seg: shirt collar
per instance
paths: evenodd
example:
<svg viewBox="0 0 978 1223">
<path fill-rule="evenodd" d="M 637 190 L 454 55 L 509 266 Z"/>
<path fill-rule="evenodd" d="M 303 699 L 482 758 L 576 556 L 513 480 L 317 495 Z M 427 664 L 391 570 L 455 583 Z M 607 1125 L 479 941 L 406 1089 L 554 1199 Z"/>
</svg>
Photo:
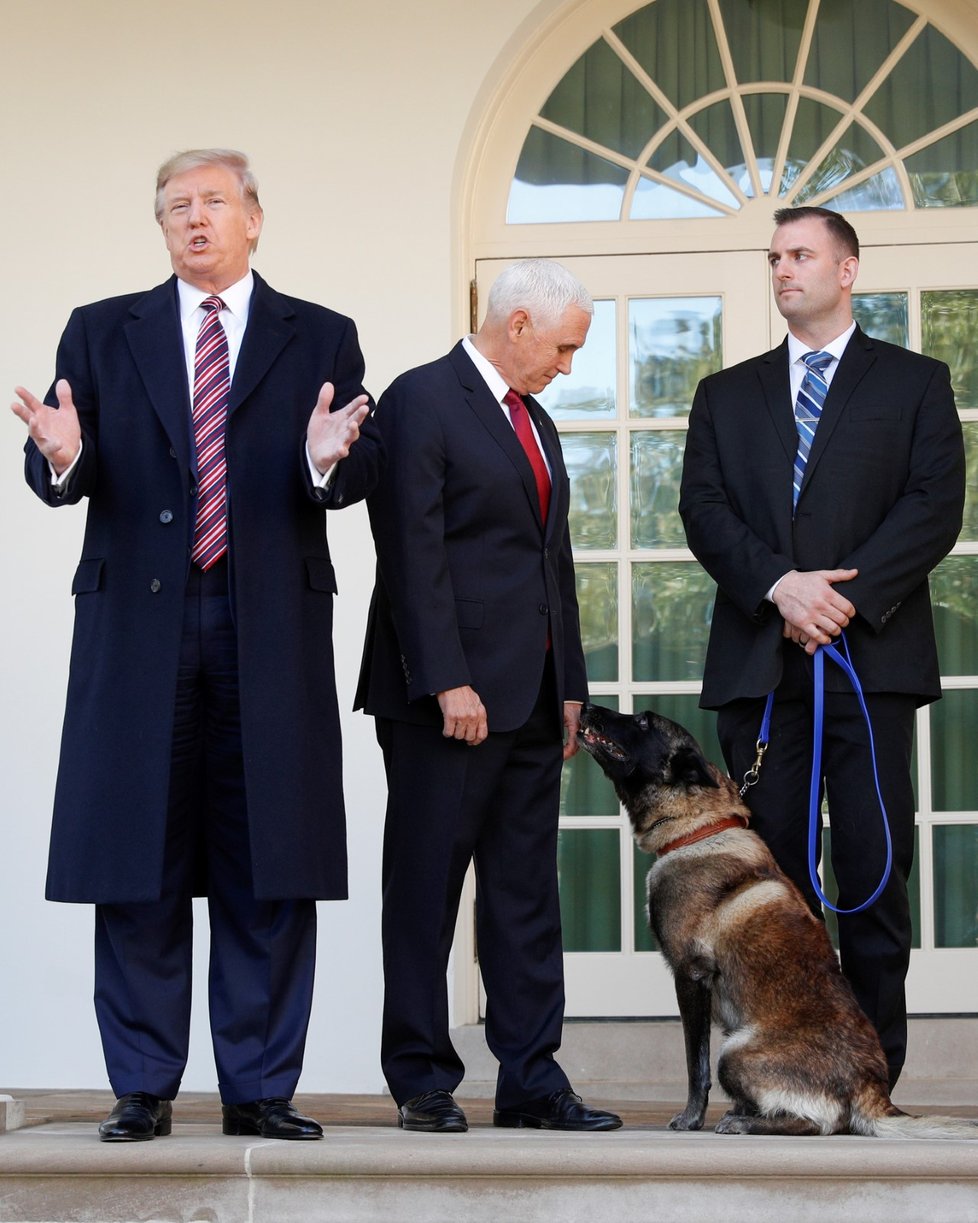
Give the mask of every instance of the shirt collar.
<svg viewBox="0 0 978 1223">
<path fill-rule="evenodd" d="M 490 392 L 501 405 L 505 395 L 511 388 L 496 368 L 476 347 L 471 336 L 465 336 L 462 341 L 463 347 L 486 384 Z"/>
<path fill-rule="evenodd" d="M 836 361 L 840 360 L 843 353 L 856 326 L 854 319 L 845 331 L 819 350 L 831 354 Z M 813 351 L 810 345 L 804 343 L 796 337 L 789 330 L 787 338 L 789 357 L 789 363 L 800 361 L 806 354 Z"/>
<path fill-rule="evenodd" d="M 230 313 L 244 324 L 247 320 L 254 283 L 253 275 L 250 269 L 244 277 L 224 290 L 219 295 Z M 201 302 L 214 295 L 178 278 L 177 283 L 179 310 L 181 319 L 185 321 L 200 307 Z"/>
</svg>

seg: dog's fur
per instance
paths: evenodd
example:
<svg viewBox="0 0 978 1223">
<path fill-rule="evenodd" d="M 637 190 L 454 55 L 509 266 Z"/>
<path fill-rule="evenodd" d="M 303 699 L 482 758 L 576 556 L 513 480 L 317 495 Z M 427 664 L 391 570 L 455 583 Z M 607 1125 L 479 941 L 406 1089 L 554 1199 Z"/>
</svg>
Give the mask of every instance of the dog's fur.
<svg viewBox="0 0 978 1223">
<path fill-rule="evenodd" d="M 645 852 L 661 854 L 648 873 L 648 908 L 651 927 L 673 972 L 685 1040 L 688 1077 L 688 1104 L 670 1123 L 671 1129 L 695 1130 L 703 1127 L 710 1086 L 710 1018 L 726 1032 L 718 1063 L 718 1079 L 733 1103 L 715 1128 L 717 1133 L 801 1135 L 843 1133 L 891 1137 L 978 1138 L 978 1123 L 959 1118 L 911 1117 L 891 1103 L 887 1067 L 875 1030 L 863 1014 L 840 968 L 823 923 L 814 917 L 797 889 L 780 870 L 762 839 L 745 826 L 749 813 L 733 781 L 708 762 L 692 736 L 677 724 L 650 711 L 630 716 L 589 704 L 583 709 L 579 742 L 607 773 L 630 817 L 636 841 Z M 672 850 L 669 844 L 730 816 L 738 816 L 743 823 Z"/>
</svg>

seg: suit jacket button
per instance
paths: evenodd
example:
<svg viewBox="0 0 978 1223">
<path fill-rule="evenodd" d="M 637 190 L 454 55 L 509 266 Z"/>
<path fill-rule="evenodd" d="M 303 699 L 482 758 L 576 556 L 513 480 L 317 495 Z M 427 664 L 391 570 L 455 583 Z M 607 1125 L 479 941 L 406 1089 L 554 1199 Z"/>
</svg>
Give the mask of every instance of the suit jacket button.
<svg viewBox="0 0 978 1223">
<path fill-rule="evenodd" d="M 168 524 L 173 521 L 174 516 L 172 511 L 165 509 L 159 514 L 159 521 L 163 524 Z"/>
<path fill-rule="evenodd" d="M 176 459 L 177 456 L 174 448 L 170 446 L 169 451 L 169 457 Z"/>
<path fill-rule="evenodd" d="M 159 579 L 155 578 L 151 580 L 149 589 L 153 593 L 157 593 L 161 588 L 161 583 Z"/>
<path fill-rule="evenodd" d="M 549 613 L 549 609 L 548 605 L 541 603 L 538 608 L 539 613 L 542 615 L 546 615 Z"/>
</svg>

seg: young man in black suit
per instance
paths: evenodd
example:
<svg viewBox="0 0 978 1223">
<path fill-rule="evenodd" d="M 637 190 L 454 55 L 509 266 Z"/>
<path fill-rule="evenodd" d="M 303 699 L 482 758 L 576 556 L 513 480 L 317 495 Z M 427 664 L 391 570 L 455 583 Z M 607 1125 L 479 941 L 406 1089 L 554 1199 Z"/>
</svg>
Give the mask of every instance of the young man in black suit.
<svg viewBox="0 0 978 1223">
<path fill-rule="evenodd" d="M 889 884 L 870 910 L 839 918 L 841 966 L 882 1041 L 894 1085 L 907 1051 L 905 981 L 912 941 L 907 879 L 912 865 L 914 822 L 911 758 L 915 709 L 941 696 L 927 576 L 954 544 L 961 524 L 964 495 L 964 445 L 946 365 L 868 336 L 852 321 L 851 295 L 858 268 L 859 242 L 849 222 L 828 209 L 804 207 L 779 210 L 769 256 L 775 301 L 790 330 L 785 342 L 773 351 L 702 380 L 689 419 L 680 504 L 689 546 L 718 586 L 700 704 L 718 710 L 718 733 L 730 773 L 741 778 L 752 764 L 766 696 L 775 690 L 770 742 L 757 785 L 748 791 L 753 827 L 766 839 L 779 863 L 821 914 L 807 868 L 807 828 L 813 735 L 813 653 L 844 633 L 871 717 L 880 782 L 893 840 L 893 867 Z M 854 907 L 873 893 L 883 871 L 885 847 L 866 731 L 856 696 L 843 672 L 827 659 L 822 783 L 831 815 L 831 849 L 841 908 Z"/>
<path fill-rule="evenodd" d="M 210 1017 L 226 1133 L 289 1139 L 320 1138 L 323 1129 L 290 1103 L 301 1068 L 313 988 L 317 899 L 346 897 L 346 846 L 331 632 L 335 581 L 326 538 L 326 510 L 352 504 L 374 488 L 383 456 L 362 384 L 364 368 L 353 321 L 316 305 L 276 293 L 249 266 L 264 221 L 254 178 L 242 153 L 208 148 L 176 155 L 158 173 L 156 211 L 175 275 L 151 291 L 101 301 L 73 312 L 58 350 L 55 384 L 43 403 L 22 387 L 12 408 L 28 426 L 26 478 L 38 496 L 53 507 L 89 500 L 83 555 L 74 578 L 75 628 L 49 863 L 48 899 L 96 904 L 96 1013 L 116 1106 L 99 1131 L 103 1141 L 145 1140 L 171 1132 L 171 1107 L 187 1058 L 192 968 L 192 896 L 207 894 L 211 934 Z"/>
<path fill-rule="evenodd" d="M 616 1129 L 619 1117 L 584 1106 L 553 1057 L 560 1043 L 564 1001 L 556 853 L 561 760 L 575 753 L 581 703 L 587 694 L 568 522 L 569 487 L 556 428 L 532 396 L 569 368 L 585 340 L 593 311 L 590 296 L 560 265 L 540 259 L 511 265 L 491 287 L 484 326 L 440 359 L 398 377 L 382 398 L 376 414 L 390 460 L 385 475 L 368 503 L 379 562 L 357 702 L 375 718 L 388 778 L 383 875 L 384 1002 L 382 1064 L 403 1128 L 436 1132 L 464 1131 L 467 1121 L 452 1095 L 465 1070 L 450 1040 L 446 973 L 462 884 L 470 860 L 476 865 L 479 962 L 487 994 L 486 1039 L 499 1064 L 494 1121 L 497 1126 L 582 1130 Z"/>
</svg>

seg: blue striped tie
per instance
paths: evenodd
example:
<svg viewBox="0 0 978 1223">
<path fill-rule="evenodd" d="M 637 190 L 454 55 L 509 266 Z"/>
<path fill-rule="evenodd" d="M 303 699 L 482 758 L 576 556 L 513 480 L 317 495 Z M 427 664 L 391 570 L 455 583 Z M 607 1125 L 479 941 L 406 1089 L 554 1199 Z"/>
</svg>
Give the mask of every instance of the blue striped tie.
<svg viewBox="0 0 978 1223">
<path fill-rule="evenodd" d="M 793 480 L 793 506 L 797 505 L 798 499 L 811 446 L 824 404 L 828 388 L 823 372 L 834 358 L 829 352 L 813 351 L 804 355 L 803 359 L 807 367 L 799 392 L 794 412 L 798 438 L 798 447 L 794 461 Z"/>
</svg>

